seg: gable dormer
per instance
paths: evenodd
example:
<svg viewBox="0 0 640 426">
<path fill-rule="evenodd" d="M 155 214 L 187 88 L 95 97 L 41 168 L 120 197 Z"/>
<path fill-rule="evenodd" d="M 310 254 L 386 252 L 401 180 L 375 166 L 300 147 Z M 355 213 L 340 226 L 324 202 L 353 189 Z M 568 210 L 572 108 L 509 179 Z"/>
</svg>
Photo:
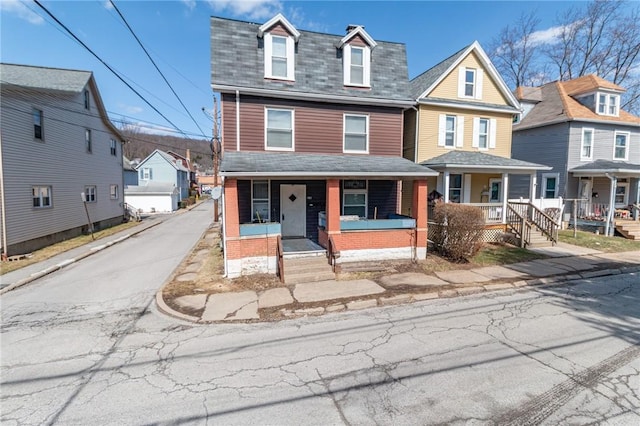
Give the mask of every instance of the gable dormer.
<svg viewBox="0 0 640 426">
<path fill-rule="evenodd" d="M 364 87 L 371 87 L 371 50 L 376 47 L 376 43 L 360 25 L 348 25 L 346 34 L 335 47 L 342 50 L 343 66 L 343 82 L 345 86 Z"/>
<path fill-rule="evenodd" d="M 296 29 L 282 14 L 278 14 L 258 28 L 258 37 L 263 38 L 264 64 L 264 78 L 282 80 L 295 81 L 295 45 L 300 38 L 300 34 Z"/>
</svg>

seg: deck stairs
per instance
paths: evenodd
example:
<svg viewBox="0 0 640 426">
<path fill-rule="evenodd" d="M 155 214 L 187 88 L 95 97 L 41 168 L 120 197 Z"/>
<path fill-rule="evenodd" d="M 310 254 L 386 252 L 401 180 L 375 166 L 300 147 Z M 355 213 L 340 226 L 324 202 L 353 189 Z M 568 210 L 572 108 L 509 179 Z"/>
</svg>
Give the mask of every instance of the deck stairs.
<svg viewBox="0 0 640 426">
<path fill-rule="evenodd" d="M 327 260 L 326 253 L 318 252 L 311 255 L 302 256 L 298 255 L 289 255 L 285 253 L 284 257 L 285 285 L 291 285 L 312 282 L 316 282 L 330 280 L 334 280 L 336 276 Z"/>
<path fill-rule="evenodd" d="M 615 229 L 622 235 L 627 239 L 636 240 L 640 240 L 640 221 L 620 221 L 616 220 L 615 225 Z"/>
</svg>

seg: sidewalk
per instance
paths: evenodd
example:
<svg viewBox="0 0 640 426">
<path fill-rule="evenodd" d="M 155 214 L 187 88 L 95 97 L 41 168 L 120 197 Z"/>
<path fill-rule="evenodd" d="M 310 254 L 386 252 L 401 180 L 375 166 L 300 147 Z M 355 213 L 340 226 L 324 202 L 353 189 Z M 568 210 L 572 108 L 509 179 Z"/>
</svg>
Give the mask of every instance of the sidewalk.
<svg viewBox="0 0 640 426">
<path fill-rule="evenodd" d="M 550 258 L 500 266 L 492 266 L 470 269 L 436 272 L 432 275 L 421 273 L 394 273 L 383 276 L 375 282 L 369 279 L 347 280 L 331 280 L 270 289 L 261 292 L 249 291 L 190 295 L 179 297 L 173 301 L 183 312 L 198 312 L 198 315 L 189 315 L 172 308 L 165 303 L 162 288 L 156 295 L 156 301 L 160 310 L 169 315 L 196 323 L 207 323 L 225 321 L 253 322 L 296 317 L 414 302 L 431 299 L 454 297 L 499 290 L 514 289 L 527 286 L 558 285 L 574 280 L 626 273 L 640 272 L 640 251 L 617 253 L 604 253 L 567 244 L 560 243 L 554 247 L 535 249 Z"/>
<path fill-rule="evenodd" d="M 145 218 L 139 225 L 127 229 L 112 235 L 75 248 L 64 252 L 50 258 L 37 263 L 32 264 L 0 276 L 0 294 L 3 294 L 16 288 L 34 281 L 44 276 L 61 269 L 78 261 L 94 254 L 114 244 L 116 244 L 159 224 L 171 216 L 169 215 L 158 215 Z"/>
</svg>

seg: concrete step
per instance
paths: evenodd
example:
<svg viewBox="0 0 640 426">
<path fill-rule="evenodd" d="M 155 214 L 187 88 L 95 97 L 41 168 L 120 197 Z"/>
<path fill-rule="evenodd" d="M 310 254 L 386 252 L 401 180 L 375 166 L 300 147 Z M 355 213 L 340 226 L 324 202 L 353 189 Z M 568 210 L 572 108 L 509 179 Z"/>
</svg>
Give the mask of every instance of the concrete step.
<svg viewBox="0 0 640 426">
<path fill-rule="evenodd" d="M 329 265 L 326 256 L 320 256 L 316 257 L 294 258 L 291 259 L 284 258 L 285 273 L 290 272 L 299 271 L 306 272 L 318 270 L 326 270 Z"/>
<path fill-rule="evenodd" d="M 337 266 L 339 268 L 339 272 L 344 273 L 367 272 L 380 272 L 388 270 L 388 268 L 380 264 L 380 262 L 375 262 L 354 262 L 342 263 Z"/>
<path fill-rule="evenodd" d="M 324 281 L 331 280 L 335 280 L 336 276 L 331 269 L 331 267 L 327 265 L 330 270 L 323 272 L 318 272 L 314 271 L 310 272 L 291 272 L 287 271 L 285 266 L 285 284 L 288 285 L 299 284 L 303 283 Z"/>
</svg>

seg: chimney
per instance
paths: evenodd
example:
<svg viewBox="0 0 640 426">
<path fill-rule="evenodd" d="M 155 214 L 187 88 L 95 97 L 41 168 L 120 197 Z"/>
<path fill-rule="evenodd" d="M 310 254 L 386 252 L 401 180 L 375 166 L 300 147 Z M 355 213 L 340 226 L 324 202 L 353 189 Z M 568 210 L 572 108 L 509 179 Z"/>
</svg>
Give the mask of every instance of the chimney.
<svg viewBox="0 0 640 426">
<path fill-rule="evenodd" d="M 357 28 L 360 27 L 364 29 L 364 26 L 353 24 L 349 24 L 346 28 L 346 33 L 348 34 Z"/>
</svg>

